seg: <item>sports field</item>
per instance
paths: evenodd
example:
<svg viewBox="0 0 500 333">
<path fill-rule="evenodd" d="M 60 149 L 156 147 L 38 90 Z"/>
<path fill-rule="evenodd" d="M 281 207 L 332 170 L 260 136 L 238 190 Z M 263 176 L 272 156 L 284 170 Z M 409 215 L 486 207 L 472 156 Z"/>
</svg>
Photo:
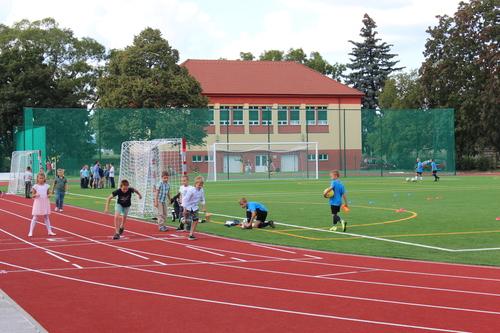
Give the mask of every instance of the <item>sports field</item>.
<svg viewBox="0 0 500 333">
<path fill-rule="evenodd" d="M 500 183 L 500 175 L 463 176 L 442 176 L 440 182 L 434 182 L 430 176 L 425 176 L 423 182 L 406 182 L 404 177 L 356 177 L 340 178 L 346 187 L 351 213 L 340 212 L 340 216 L 348 222 L 346 233 L 328 231 L 333 224 L 327 199 L 322 198 L 322 191 L 329 186 L 329 178 L 323 176 L 319 180 L 239 181 L 207 182 L 204 187 L 208 210 L 211 214 L 211 222 L 198 225 L 198 231 L 253 241 L 305 248 L 366 255 L 424 260 L 459 263 L 500 266 L 500 224 L 497 200 Z M 240 197 L 263 203 L 269 211 L 268 218 L 276 221 L 276 228 L 244 230 L 237 226 L 227 227 L 223 223 L 234 218 L 241 220 L 245 211 L 236 204 Z M 65 197 L 65 204 L 103 211 L 106 198 L 112 189 L 80 189 L 77 182 L 70 182 L 70 194 Z M 108 221 L 112 226 L 112 214 Z M 167 222 L 173 226 L 178 223 Z"/>
</svg>

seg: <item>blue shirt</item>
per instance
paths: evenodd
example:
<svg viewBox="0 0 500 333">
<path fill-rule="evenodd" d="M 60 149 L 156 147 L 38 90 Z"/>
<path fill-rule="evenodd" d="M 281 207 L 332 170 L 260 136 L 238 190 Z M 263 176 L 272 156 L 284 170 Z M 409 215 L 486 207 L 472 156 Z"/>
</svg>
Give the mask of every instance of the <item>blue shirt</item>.
<svg viewBox="0 0 500 333">
<path fill-rule="evenodd" d="M 438 170 L 435 162 L 433 162 L 435 161 L 431 162 L 431 165 L 432 171 L 437 171 Z"/>
<path fill-rule="evenodd" d="M 332 180 L 331 185 L 329 185 L 333 187 L 334 195 L 334 196 L 329 199 L 329 204 L 333 206 L 341 206 L 342 202 L 342 195 L 346 193 L 345 188 L 342 182 L 338 180 Z"/>
<path fill-rule="evenodd" d="M 247 210 L 251 211 L 249 212 L 257 211 L 257 209 L 261 210 L 262 211 L 267 211 L 267 210 L 264 205 L 261 204 L 257 202 L 248 202 L 247 205 Z"/>
<path fill-rule="evenodd" d="M 417 172 L 422 172 L 422 166 L 423 166 L 422 162 L 418 162 L 417 165 L 416 173 Z"/>
</svg>

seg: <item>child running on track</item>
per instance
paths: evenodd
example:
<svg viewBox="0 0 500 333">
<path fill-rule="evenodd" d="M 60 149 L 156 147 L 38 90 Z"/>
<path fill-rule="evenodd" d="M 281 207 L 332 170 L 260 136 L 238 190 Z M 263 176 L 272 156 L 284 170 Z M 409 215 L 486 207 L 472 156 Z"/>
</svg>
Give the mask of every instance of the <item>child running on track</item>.
<svg viewBox="0 0 500 333">
<path fill-rule="evenodd" d="M 202 211 L 206 214 L 205 202 L 203 186 L 204 184 L 204 179 L 201 175 L 195 178 L 195 182 L 194 187 L 189 188 L 186 193 L 186 194 L 182 196 L 182 201 L 183 213 L 185 221 L 190 230 L 190 233 L 187 240 L 195 240 L 197 239 L 194 235 L 199 219 L 198 216 L 199 209 L 198 202 L 200 202 L 202 206 Z"/>
<path fill-rule="evenodd" d="M 35 185 L 32 188 L 33 205 L 32 212 L 33 218 L 31 222 L 30 229 L 28 236 L 32 237 L 35 226 L 40 215 L 44 216 L 44 219 L 49 236 L 55 236 L 56 234 L 52 232 L 49 218 L 50 210 L 49 192 L 50 186 L 46 182 L 46 177 L 44 173 L 39 173 L 37 176 L 37 180 Z"/>
<path fill-rule="evenodd" d="M 329 203 L 331 208 L 331 212 L 333 219 L 333 227 L 330 228 L 330 231 L 336 231 L 338 222 L 340 222 L 342 227 L 342 231 L 345 232 L 346 230 L 347 222 L 342 219 L 338 216 L 342 202 L 342 198 L 344 199 L 346 208 L 348 205 L 345 188 L 342 182 L 338 180 L 339 176 L 339 170 L 332 170 L 329 174 L 331 179 L 331 183 L 329 188 L 325 190 L 324 195 L 325 199 L 327 194 L 330 190 L 334 190 L 334 195 L 329 199 Z"/>
<path fill-rule="evenodd" d="M 187 192 L 189 189 L 193 187 L 194 186 L 189 185 L 189 176 L 185 175 L 184 174 L 181 178 L 182 185 L 180 186 L 178 196 L 178 200 L 179 206 L 177 211 L 176 209 L 176 214 L 179 220 L 179 227 L 174 230 L 177 231 L 183 231 L 185 226 L 185 219 L 183 219 L 183 212 L 182 201 L 183 197 Z M 186 231 L 190 231 L 189 226 L 186 226 Z"/>
<path fill-rule="evenodd" d="M 112 192 L 112 193 L 107 199 L 105 213 L 109 213 L 109 203 L 113 197 L 118 196 L 115 206 L 114 222 L 115 230 L 115 234 L 112 239 L 119 239 L 124 230 L 124 227 L 126 220 L 131 204 L 131 197 L 134 192 L 139 196 L 139 200 L 143 198 L 139 191 L 133 188 L 129 187 L 129 183 L 128 180 L 123 179 L 120 184 L 120 188 Z M 121 213 L 122 217 L 121 224 L 119 219 Z"/>
</svg>

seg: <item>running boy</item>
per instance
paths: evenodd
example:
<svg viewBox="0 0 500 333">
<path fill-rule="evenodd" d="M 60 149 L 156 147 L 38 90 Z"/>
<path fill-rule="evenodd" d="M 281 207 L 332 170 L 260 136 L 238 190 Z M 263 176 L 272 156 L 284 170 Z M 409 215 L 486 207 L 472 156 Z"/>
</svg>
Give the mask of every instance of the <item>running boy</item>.
<svg viewBox="0 0 500 333">
<path fill-rule="evenodd" d="M 185 196 L 188 190 L 194 186 L 189 185 L 189 176 L 185 175 L 184 174 L 181 178 L 181 180 L 182 184 L 179 189 L 178 200 L 179 206 L 177 210 L 176 211 L 176 215 L 179 220 L 179 227 L 174 230 L 176 231 L 183 231 L 184 227 L 185 219 L 183 219 L 182 197 Z M 185 228 L 189 231 L 189 225 Z M 176 207 L 175 203 L 174 202 L 174 207 Z"/>
<path fill-rule="evenodd" d="M 139 199 L 142 199 L 142 195 L 138 191 L 133 188 L 129 187 L 129 181 L 124 179 L 120 184 L 120 188 L 112 192 L 112 194 L 107 198 L 106 207 L 104 212 L 109 214 L 109 203 L 113 197 L 118 196 L 115 206 L 114 222 L 115 230 L 116 232 L 112 239 L 119 239 L 124 230 L 124 227 L 126 220 L 131 204 L 131 197 L 134 192 L 139 196 Z M 122 219 L 121 224 L 119 221 L 120 214 L 122 215 Z"/>
<path fill-rule="evenodd" d="M 422 171 L 423 165 L 420 158 L 417 158 L 417 165 L 415 167 L 415 181 L 417 181 L 418 177 L 419 175 L 420 177 L 420 181 L 423 181 Z"/>
<path fill-rule="evenodd" d="M 431 158 L 430 160 L 431 170 L 432 168 L 432 173 L 435 179 L 434 181 L 439 181 L 440 177 L 437 176 L 437 173 L 438 169 L 434 160 L 434 158 Z"/>
<path fill-rule="evenodd" d="M 206 214 L 205 202 L 203 186 L 204 184 L 204 178 L 201 176 L 196 176 L 194 187 L 189 188 L 186 193 L 186 194 L 182 196 L 182 201 L 183 213 L 186 224 L 190 227 L 190 233 L 187 240 L 195 240 L 197 239 L 194 235 L 198 222 L 199 218 L 198 217 L 199 210 L 198 206 L 198 202 L 200 202 L 202 206 L 202 211 Z"/>
<path fill-rule="evenodd" d="M 243 228 L 246 229 L 259 228 L 263 228 L 269 226 L 275 228 L 274 220 L 270 220 L 267 222 L 265 222 L 268 212 L 265 206 L 257 202 L 249 202 L 244 198 L 240 198 L 238 203 L 242 208 L 246 209 L 246 220 L 243 224 Z"/>
<path fill-rule="evenodd" d="M 154 203 L 154 206 L 157 207 L 158 217 L 158 230 L 164 232 L 169 231 L 166 225 L 166 221 L 168 204 L 171 200 L 170 195 L 170 184 L 168 183 L 169 179 L 169 173 L 165 170 L 162 174 L 162 178 L 156 187 Z"/>
<path fill-rule="evenodd" d="M 345 202 L 345 206 L 348 207 L 348 203 L 345 188 L 342 182 L 338 180 L 339 176 L 339 170 L 332 170 L 329 174 L 331 179 L 331 183 L 329 188 L 324 192 L 324 196 L 326 199 L 326 195 L 330 190 L 334 190 L 334 196 L 329 199 L 329 202 L 333 219 L 333 227 L 329 230 L 333 231 L 337 231 L 337 223 L 340 222 L 342 227 L 342 232 L 346 231 L 347 222 L 342 219 L 338 216 L 342 202 L 342 197 Z"/>
</svg>

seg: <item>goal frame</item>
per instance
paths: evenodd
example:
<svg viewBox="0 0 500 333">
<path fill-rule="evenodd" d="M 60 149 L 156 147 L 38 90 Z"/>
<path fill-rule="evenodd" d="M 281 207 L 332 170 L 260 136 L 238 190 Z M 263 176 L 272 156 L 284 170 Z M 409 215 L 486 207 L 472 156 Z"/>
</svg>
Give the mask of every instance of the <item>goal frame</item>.
<svg viewBox="0 0 500 333">
<path fill-rule="evenodd" d="M 268 158 L 272 163 L 271 155 L 277 155 L 282 154 L 278 157 L 280 160 L 282 155 L 287 152 L 299 152 L 305 155 L 305 161 L 302 167 L 307 170 L 300 170 L 296 173 L 292 174 L 288 177 L 282 174 L 279 175 L 279 179 L 296 179 L 298 178 L 319 179 L 319 169 L 318 142 L 237 142 L 233 143 L 215 143 L 207 147 L 210 158 L 209 161 L 212 165 L 208 174 L 213 177 L 213 181 L 227 180 L 217 176 L 218 172 L 221 168 L 221 163 L 223 164 L 222 169 L 226 168 L 229 175 L 231 173 L 229 165 L 223 165 L 230 161 L 221 161 L 218 157 L 218 153 L 229 152 L 236 153 L 240 152 L 244 154 L 246 153 L 250 155 L 255 151 L 267 152 Z M 272 178 L 277 177 L 279 172 L 276 173 L 268 166 L 264 176 L 260 178 L 256 176 L 244 178 L 247 179 L 253 179 Z M 224 147 L 231 147 L 240 146 L 242 149 L 224 149 Z M 282 150 L 278 148 L 287 146 L 294 148 Z M 315 158 L 309 161 L 309 154 L 314 154 Z M 282 169 L 281 166 L 275 166 L 275 170 L 279 170 L 278 168 Z M 309 169 L 309 164 L 315 165 Z M 243 157 L 241 163 L 244 163 Z M 303 172 L 305 175 L 300 176 Z M 246 150 L 244 147 L 248 147 Z"/>
<path fill-rule="evenodd" d="M 120 158 L 120 168 L 118 184 L 124 179 L 128 180 L 131 187 L 138 190 L 142 194 L 142 199 L 134 198 L 128 214 L 128 216 L 144 219 L 149 219 L 157 216 L 157 211 L 154 205 L 156 186 L 160 180 L 162 171 L 169 171 L 169 181 L 171 198 L 175 195 L 181 184 L 181 177 L 186 174 L 186 140 L 182 138 L 170 138 L 166 139 L 156 139 L 149 141 L 126 141 L 122 143 Z M 134 158 L 130 157 L 131 149 L 136 149 Z M 162 150 L 163 145 L 170 145 L 172 149 Z M 166 155 L 175 159 L 164 160 L 162 155 Z M 168 211 L 168 216 L 171 217 L 172 208 L 169 204 Z"/>
<path fill-rule="evenodd" d="M 27 166 L 31 166 L 34 180 L 39 169 L 42 165 L 42 152 L 39 150 L 26 150 L 24 151 L 13 151 L 11 157 L 11 163 L 9 179 L 9 183 L 7 193 L 10 194 L 24 194 L 25 189 L 24 186 L 24 175 Z M 34 163 L 37 162 L 37 165 Z"/>
</svg>

